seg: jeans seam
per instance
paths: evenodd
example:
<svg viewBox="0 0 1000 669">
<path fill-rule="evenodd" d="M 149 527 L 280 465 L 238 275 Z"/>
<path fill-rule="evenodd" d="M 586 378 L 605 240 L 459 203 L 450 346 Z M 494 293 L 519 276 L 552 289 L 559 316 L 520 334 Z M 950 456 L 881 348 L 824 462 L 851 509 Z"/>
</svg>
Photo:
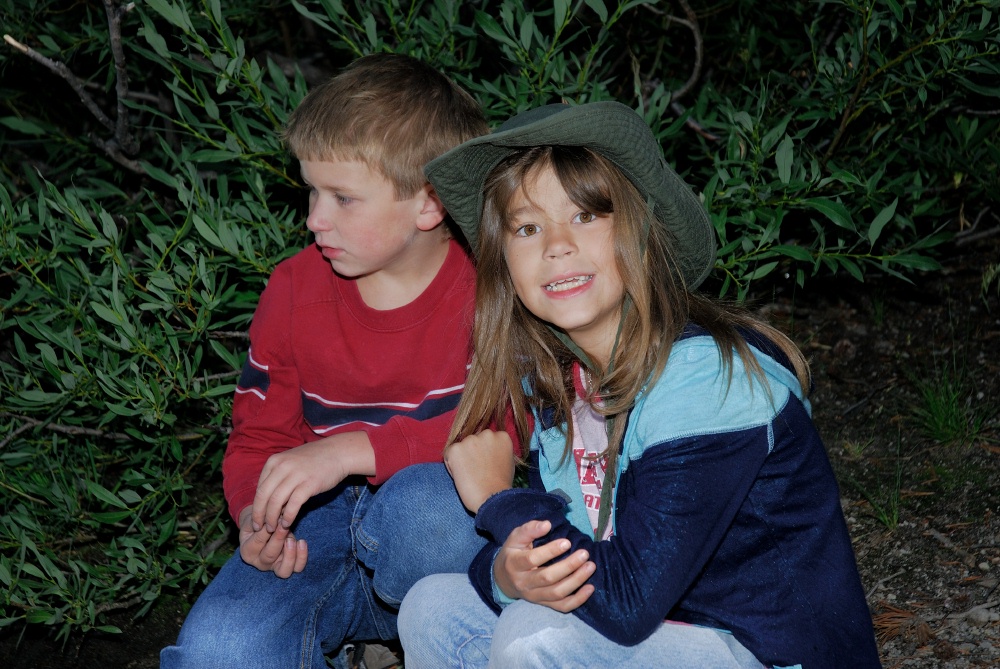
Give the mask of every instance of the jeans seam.
<svg viewBox="0 0 1000 669">
<path fill-rule="evenodd" d="M 464 669 L 466 665 L 464 661 L 462 652 L 465 647 L 477 639 L 488 639 L 492 645 L 492 635 L 484 634 L 474 634 L 470 636 L 457 647 L 455 656 L 461 669 Z"/>
<path fill-rule="evenodd" d="M 360 544 L 368 551 L 373 553 L 377 553 L 379 548 L 379 542 L 366 533 L 363 529 L 363 524 L 367 516 L 367 508 L 364 515 L 358 514 L 358 507 L 365 496 L 369 496 L 373 498 L 375 495 L 366 489 L 354 488 L 357 495 L 357 499 L 355 507 L 355 512 L 352 518 L 352 533 L 356 541 Z M 357 549 L 354 548 L 355 557 L 357 558 Z"/>
<path fill-rule="evenodd" d="M 334 594 L 334 591 L 343 585 L 343 579 L 341 578 L 334 582 L 324 595 L 324 596 L 316 600 L 309 617 L 303 634 L 302 653 L 300 659 L 300 669 L 309 669 L 311 666 L 311 660 L 313 653 L 313 648 L 316 642 L 318 619 L 321 612 L 326 604 Z"/>
</svg>

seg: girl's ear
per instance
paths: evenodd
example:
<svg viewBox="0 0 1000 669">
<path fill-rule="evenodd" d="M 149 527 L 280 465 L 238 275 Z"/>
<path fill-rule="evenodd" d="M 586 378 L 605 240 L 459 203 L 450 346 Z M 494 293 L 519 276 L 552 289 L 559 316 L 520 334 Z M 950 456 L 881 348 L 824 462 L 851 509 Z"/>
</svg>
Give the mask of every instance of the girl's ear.
<svg viewBox="0 0 1000 669">
<path fill-rule="evenodd" d="M 418 194 L 421 206 L 416 223 L 418 228 L 422 231 L 430 231 L 440 225 L 444 218 L 446 212 L 442 203 L 438 197 L 433 186 L 428 182 Z"/>
</svg>

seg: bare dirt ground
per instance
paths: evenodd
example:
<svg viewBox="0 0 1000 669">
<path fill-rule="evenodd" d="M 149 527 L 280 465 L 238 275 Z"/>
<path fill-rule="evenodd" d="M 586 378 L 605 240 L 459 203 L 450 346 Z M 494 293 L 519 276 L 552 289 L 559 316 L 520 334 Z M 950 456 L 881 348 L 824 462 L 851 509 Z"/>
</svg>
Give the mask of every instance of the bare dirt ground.
<svg viewBox="0 0 1000 669">
<path fill-rule="evenodd" d="M 870 276 L 863 285 L 852 279 L 810 281 L 805 291 L 778 283 L 754 299 L 759 308 L 794 335 L 811 360 L 816 384 L 812 396 L 814 415 L 840 482 L 843 503 L 885 668 L 1000 668 L 1000 356 L 1000 291 L 994 282 L 985 299 L 979 293 L 984 269 L 1000 261 L 1000 242 L 995 239 L 952 248 L 943 260 L 945 270 L 914 278 L 913 286 L 889 277 Z M 124 630 L 119 636 L 93 633 L 56 644 L 46 629 L 14 629 L 0 636 L 0 668 L 25 669 L 104 667 L 111 669 L 150 669 L 158 666 L 158 650 L 175 639 L 188 604 L 183 597 L 165 598 L 148 616 L 134 621 L 125 613 L 113 621 Z M 926 423 L 941 424 L 937 437 L 929 434 Z"/>
</svg>

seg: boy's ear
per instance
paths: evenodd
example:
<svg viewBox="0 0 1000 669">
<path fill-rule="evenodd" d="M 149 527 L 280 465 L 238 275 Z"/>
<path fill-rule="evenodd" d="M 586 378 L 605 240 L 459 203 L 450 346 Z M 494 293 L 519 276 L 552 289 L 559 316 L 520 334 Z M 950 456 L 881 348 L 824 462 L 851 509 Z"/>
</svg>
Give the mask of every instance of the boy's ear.
<svg viewBox="0 0 1000 669">
<path fill-rule="evenodd" d="M 422 205 L 417 218 L 417 228 L 423 231 L 430 231 L 437 227 L 444 219 L 446 213 L 443 205 L 438 197 L 434 188 L 431 184 L 425 184 L 419 195 L 422 197 Z"/>
</svg>

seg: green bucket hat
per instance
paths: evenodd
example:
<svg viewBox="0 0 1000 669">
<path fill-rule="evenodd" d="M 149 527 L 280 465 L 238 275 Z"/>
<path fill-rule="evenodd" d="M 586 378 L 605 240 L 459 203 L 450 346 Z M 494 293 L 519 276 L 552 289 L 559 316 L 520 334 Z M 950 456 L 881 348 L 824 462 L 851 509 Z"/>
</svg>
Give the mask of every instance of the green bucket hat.
<svg viewBox="0 0 1000 669">
<path fill-rule="evenodd" d="M 691 189 L 665 161 L 661 147 L 645 122 L 634 110 L 618 102 L 606 101 L 579 105 L 551 104 L 526 111 L 513 116 L 491 133 L 465 142 L 426 164 L 424 171 L 449 213 L 465 235 L 472 249 L 476 250 L 483 202 L 483 185 L 488 174 L 505 158 L 521 149 L 537 146 L 571 146 L 591 149 L 612 162 L 653 205 L 655 216 L 673 236 L 680 271 L 689 289 L 694 289 L 704 280 L 715 264 L 716 252 L 714 232 L 705 208 Z"/>
</svg>

